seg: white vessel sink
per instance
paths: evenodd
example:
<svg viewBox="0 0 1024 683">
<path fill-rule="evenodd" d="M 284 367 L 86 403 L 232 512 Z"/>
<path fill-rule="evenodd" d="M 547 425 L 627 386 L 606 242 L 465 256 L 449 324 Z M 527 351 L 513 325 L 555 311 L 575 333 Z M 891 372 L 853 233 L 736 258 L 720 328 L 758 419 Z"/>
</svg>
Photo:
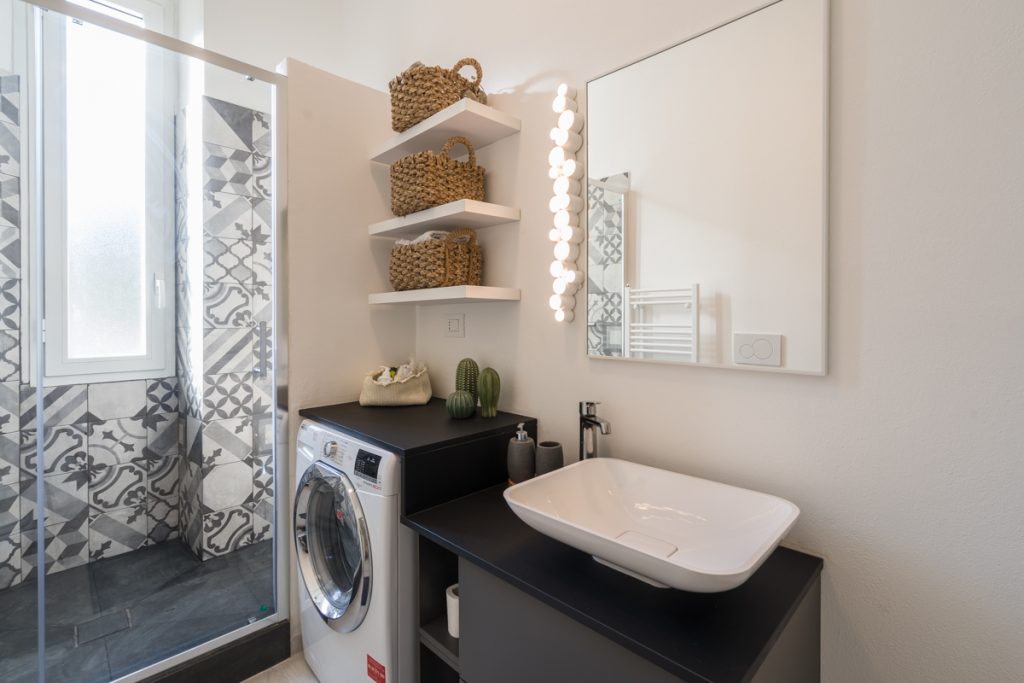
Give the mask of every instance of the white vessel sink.
<svg viewBox="0 0 1024 683">
<path fill-rule="evenodd" d="M 515 514 L 537 531 L 592 555 L 597 561 L 656 586 L 696 592 L 717 592 L 729 590 L 745 582 L 777 546 L 799 516 L 799 509 L 790 502 L 774 496 L 612 458 L 591 458 L 508 488 L 503 495 Z"/>
</svg>

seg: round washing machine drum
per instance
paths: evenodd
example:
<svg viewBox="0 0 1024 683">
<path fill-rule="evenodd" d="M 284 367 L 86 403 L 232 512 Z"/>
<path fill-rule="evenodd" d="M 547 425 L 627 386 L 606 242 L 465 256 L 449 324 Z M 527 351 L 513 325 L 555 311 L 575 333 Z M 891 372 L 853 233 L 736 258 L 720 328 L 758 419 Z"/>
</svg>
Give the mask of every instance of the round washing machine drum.
<svg viewBox="0 0 1024 683">
<path fill-rule="evenodd" d="M 366 522 L 355 488 L 347 475 L 324 462 L 315 462 L 303 475 L 298 486 L 294 513 L 296 546 L 301 580 L 324 621 L 333 629 L 342 632 L 352 631 L 361 624 L 368 610 L 372 583 L 372 561 Z"/>
</svg>

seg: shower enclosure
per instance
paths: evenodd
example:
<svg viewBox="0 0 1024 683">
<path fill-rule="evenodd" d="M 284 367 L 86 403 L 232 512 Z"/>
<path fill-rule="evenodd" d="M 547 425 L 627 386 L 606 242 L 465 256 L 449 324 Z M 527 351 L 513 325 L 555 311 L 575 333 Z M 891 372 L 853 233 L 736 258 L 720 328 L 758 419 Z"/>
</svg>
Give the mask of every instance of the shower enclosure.
<svg viewBox="0 0 1024 683">
<path fill-rule="evenodd" d="M 281 200 L 274 163 L 279 151 L 273 103 L 285 79 L 168 38 L 169 3 L 146 0 L 78 0 L 74 3 L 0 0 L 0 682 L 137 680 L 280 620 L 277 562 L 277 434 L 283 435 L 282 374 L 274 361 L 284 321 L 275 312 Z"/>
</svg>

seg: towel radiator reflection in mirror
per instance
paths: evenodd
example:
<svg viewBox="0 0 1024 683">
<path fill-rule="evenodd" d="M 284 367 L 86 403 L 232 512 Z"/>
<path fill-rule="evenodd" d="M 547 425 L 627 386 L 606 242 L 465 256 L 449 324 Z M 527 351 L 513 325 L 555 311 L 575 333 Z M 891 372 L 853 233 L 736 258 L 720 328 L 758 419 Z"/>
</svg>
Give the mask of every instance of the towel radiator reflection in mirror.
<svg viewBox="0 0 1024 683">
<path fill-rule="evenodd" d="M 670 289 L 642 289 L 625 286 L 623 297 L 623 357 L 655 359 L 662 355 L 665 359 L 699 362 L 700 352 L 700 296 L 699 283 L 687 287 Z"/>
</svg>

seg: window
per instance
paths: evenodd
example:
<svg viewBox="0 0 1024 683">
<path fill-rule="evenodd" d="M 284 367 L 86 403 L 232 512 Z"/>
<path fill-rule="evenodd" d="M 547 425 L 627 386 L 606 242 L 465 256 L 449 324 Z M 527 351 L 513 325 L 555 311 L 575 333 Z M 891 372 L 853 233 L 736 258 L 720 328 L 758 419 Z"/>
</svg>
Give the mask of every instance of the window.
<svg viewBox="0 0 1024 683">
<path fill-rule="evenodd" d="M 173 77 L 168 56 L 136 39 L 48 12 L 42 32 L 43 89 L 45 296 L 45 383 L 58 384 L 174 375 L 174 198 Z M 148 0 L 121 0 L 118 4 L 81 0 L 76 3 L 143 27 L 162 29 L 164 7 Z"/>
</svg>

